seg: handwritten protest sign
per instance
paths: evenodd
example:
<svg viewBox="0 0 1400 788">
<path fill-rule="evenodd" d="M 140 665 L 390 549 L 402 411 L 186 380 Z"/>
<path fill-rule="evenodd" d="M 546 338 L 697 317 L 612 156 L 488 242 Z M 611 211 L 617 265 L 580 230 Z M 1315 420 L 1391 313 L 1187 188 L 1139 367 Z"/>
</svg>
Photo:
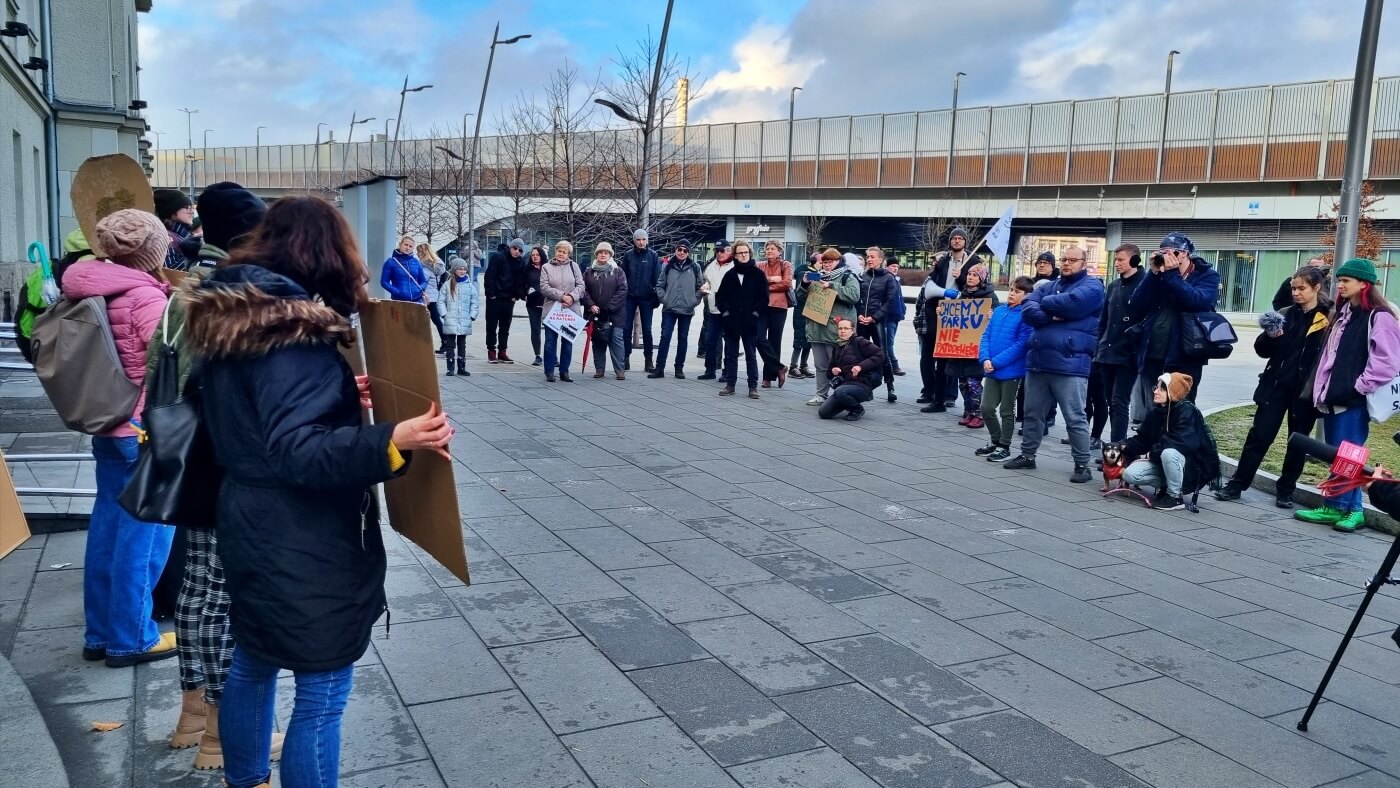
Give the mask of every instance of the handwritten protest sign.
<svg viewBox="0 0 1400 788">
<path fill-rule="evenodd" d="M 935 358 L 977 359 L 980 340 L 989 322 L 992 309 L 992 300 L 988 298 L 969 299 L 959 298 L 945 298 L 939 302 L 937 318 L 937 331 L 933 354 Z"/>
<path fill-rule="evenodd" d="M 809 289 L 802 313 L 802 316 L 820 324 L 826 324 L 829 319 L 836 300 L 836 290 L 832 288 L 825 288 L 814 286 Z"/>
</svg>

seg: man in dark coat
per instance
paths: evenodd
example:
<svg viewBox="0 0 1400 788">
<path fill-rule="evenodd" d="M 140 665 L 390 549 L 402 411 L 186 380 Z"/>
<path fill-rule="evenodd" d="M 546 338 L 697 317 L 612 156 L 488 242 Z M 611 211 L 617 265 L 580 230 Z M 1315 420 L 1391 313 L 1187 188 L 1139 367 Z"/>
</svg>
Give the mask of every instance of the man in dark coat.
<svg viewBox="0 0 1400 788">
<path fill-rule="evenodd" d="M 662 309 L 660 347 L 654 370 L 649 374 L 648 378 L 662 378 L 673 333 L 678 333 L 674 376 L 679 379 L 685 378 L 683 368 L 688 346 L 688 336 L 692 319 L 703 294 L 705 281 L 701 267 L 690 255 L 689 243 L 682 242 L 677 244 L 672 256 L 664 267 L 655 285 L 655 292 Z"/>
<path fill-rule="evenodd" d="M 729 396 L 735 393 L 739 350 L 741 341 L 745 352 L 749 394 L 750 399 L 758 399 L 758 372 L 757 354 L 762 353 L 765 360 L 781 366 L 781 362 L 765 340 L 760 340 L 759 332 L 769 301 L 768 281 L 754 263 L 752 247 L 747 242 L 739 241 L 734 244 L 735 265 L 725 274 L 715 300 L 723 323 L 725 342 L 724 386 L 719 396 Z"/>
<path fill-rule="evenodd" d="M 633 320 L 639 311 L 644 348 L 645 372 L 654 372 L 652 317 L 654 310 L 660 303 L 653 286 L 661 274 L 662 266 L 660 258 L 654 250 L 648 248 L 649 236 L 647 230 L 638 228 L 633 234 L 633 246 L 622 255 L 619 266 L 626 275 L 629 285 L 627 309 L 626 340 L 626 368 L 630 368 L 630 351 L 634 347 L 635 331 Z"/>
<path fill-rule="evenodd" d="M 1090 435 L 1085 410 L 1087 387 L 1104 297 L 1103 284 L 1096 278 L 1087 275 L 1087 254 L 1081 247 L 1066 248 L 1060 261 L 1061 275 L 1059 279 L 1037 287 L 1023 302 L 1023 320 L 1035 329 L 1028 352 L 1023 436 L 1020 455 L 1004 464 L 1006 469 L 1034 469 L 1036 453 L 1044 435 L 1047 417 L 1052 405 L 1058 404 L 1064 412 L 1074 466 L 1071 483 L 1087 483 L 1090 479 Z"/>
<path fill-rule="evenodd" d="M 1138 352 L 1140 379 L 1149 388 L 1163 372 L 1180 372 L 1190 376 L 1193 382 L 1188 398 L 1194 402 L 1199 389 L 1205 359 L 1188 357 L 1181 352 L 1182 321 L 1187 314 L 1213 311 L 1218 300 L 1220 278 L 1209 262 L 1194 254 L 1194 244 L 1184 233 L 1172 232 L 1164 238 L 1157 253 L 1151 256 L 1151 269 L 1128 302 L 1129 313 L 1136 319 L 1145 319 L 1146 330 Z"/>
<path fill-rule="evenodd" d="M 1141 269 L 1141 251 L 1135 244 L 1122 244 L 1114 250 L 1114 267 L 1118 277 L 1106 286 L 1105 301 L 1099 325 L 1098 340 L 1094 361 L 1105 395 L 1109 402 L 1110 424 L 1110 443 L 1119 443 L 1126 439 L 1129 426 L 1130 404 L 1134 387 L 1138 382 L 1137 350 L 1143 324 L 1142 318 L 1135 318 L 1128 313 L 1128 302 L 1145 277 Z"/>
<path fill-rule="evenodd" d="M 507 351 L 515 301 L 523 295 L 526 281 L 523 259 L 526 246 L 522 239 L 516 238 L 508 244 L 504 244 L 490 255 L 485 277 L 486 315 L 486 344 L 488 352 L 488 363 L 514 363 Z"/>
<path fill-rule="evenodd" d="M 945 292 L 950 291 L 960 292 L 965 286 L 967 270 L 976 259 L 967 251 L 968 231 L 961 226 L 955 226 L 949 235 L 949 248 L 935 259 L 916 304 L 916 331 L 921 324 L 925 327 L 924 333 L 929 348 L 928 371 L 925 377 L 920 403 L 927 401 L 921 412 L 944 412 L 956 402 L 958 391 L 957 379 L 947 373 L 947 359 L 932 359 L 931 350 L 936 334 L 938 308 Z M 925 355 L 921 345 L 921 356 Z"/>
<path fill-rule="evenodd" d="M 830 373 L 833 381 L 840 380 L 820 407 L 818 414 L 821 419 L 830 419 L 846 411 L 845 421 L 857 421 L 864 415 L 863 403 L 873 399 L 873 389 L 881 384 L 881 370 L 888 366 L 883 350 L 869 339 L 856 335 L 855 325 L 848 319 L 844 318 L 837 321 L 837 341 L 832 350 Z"/>
<path fill-rule="evenodd" d="M 898 400 L 894 392 L 894 371 L 887 353 L 882 352 L 890 343 L 886 325 L 888 314 L 896 302 L 902 302 L 902 295 L 898 281 L 885 267 L 885 255 L 881 247 L 869 247 L 865 254 L 866 269 L 860 280 L 860 303 L 858 307 L 858 335 L 871 341 L 881 349 L 885 367 L 883 371 L 884 381 L 887 387 L 887 401 L 893 403 Z"/>
</svg>

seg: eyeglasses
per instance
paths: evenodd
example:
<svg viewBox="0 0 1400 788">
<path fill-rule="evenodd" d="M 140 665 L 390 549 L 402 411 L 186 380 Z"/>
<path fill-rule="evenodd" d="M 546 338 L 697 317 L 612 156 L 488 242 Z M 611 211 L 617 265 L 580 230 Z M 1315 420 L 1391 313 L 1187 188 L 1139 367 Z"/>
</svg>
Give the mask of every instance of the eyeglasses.
<svg viewBox="0 0 1400 788">
<path fill-rule="evenodd" d="M 1060 259 L 1063 262 L 1085 262 L 1087 258 L 1079 257 L 1064 257 Z"/>
<path fill-rule="evenodd" d="M 733 253 L 737 256 L 750 256 L 752 252 L 746 251 L 740 251 Z"/>
</svg>

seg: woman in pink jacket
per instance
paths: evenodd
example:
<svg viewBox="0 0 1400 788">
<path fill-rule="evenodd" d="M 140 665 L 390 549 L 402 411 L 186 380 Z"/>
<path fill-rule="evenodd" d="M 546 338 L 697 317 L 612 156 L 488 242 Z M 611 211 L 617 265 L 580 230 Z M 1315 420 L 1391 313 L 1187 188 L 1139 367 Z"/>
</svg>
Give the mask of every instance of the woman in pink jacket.
<svg viewBox="0 0 1400 788">
<path fill-rule="evenodd" d="M 177 656 L 174 633 L 161 634 L 152 616 L 151 592 L 169 555 L 174 528 L 135 520 L 116 500 L 129 479 L 137 457 L 137 430 L 129 423 L 92 439 L 92 449 L 96 464 L 97 495 L 91 515 L 86 545 L 84 577 L 84 660 L 105 660 L 108 667 L 120 667 Z M 104 297 L 117 351 L 128 379 L 144 385 L 148 345 L 162 317 L 170 287 L 154 274 L 164 263 L 170 239 L 159 218 L 133 208 L 112 213 L 97 224 L 96 239 L 108 259 L 74 263 L 64 274 L 62 288 L 65 298 Z M 132 420 L 139 419 L 145 400 L 144 390 L 134 408 Z"/>
</svg>

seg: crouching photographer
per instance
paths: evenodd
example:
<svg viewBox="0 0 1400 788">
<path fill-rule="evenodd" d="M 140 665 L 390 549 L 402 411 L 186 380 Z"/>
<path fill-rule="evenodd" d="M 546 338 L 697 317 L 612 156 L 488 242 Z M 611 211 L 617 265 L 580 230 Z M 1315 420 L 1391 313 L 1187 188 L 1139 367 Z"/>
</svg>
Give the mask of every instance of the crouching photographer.
<svg viewBox="0 0 1400 788">
<path fill-rule="evenodd" d="M 837 324 L 837 341 L 831 352 L 831 393 L 819 408 L 819 418 L 830 419 L 846 411 L 845 421 L 857 421 L 865 414 L 863 403 L 873 399 L 873 389 L 881 385 L 885 356 L 883 350 L 868 339 L 857 336 L 854 322 L 847 318 L 841 318 Z"/>
</svg>

